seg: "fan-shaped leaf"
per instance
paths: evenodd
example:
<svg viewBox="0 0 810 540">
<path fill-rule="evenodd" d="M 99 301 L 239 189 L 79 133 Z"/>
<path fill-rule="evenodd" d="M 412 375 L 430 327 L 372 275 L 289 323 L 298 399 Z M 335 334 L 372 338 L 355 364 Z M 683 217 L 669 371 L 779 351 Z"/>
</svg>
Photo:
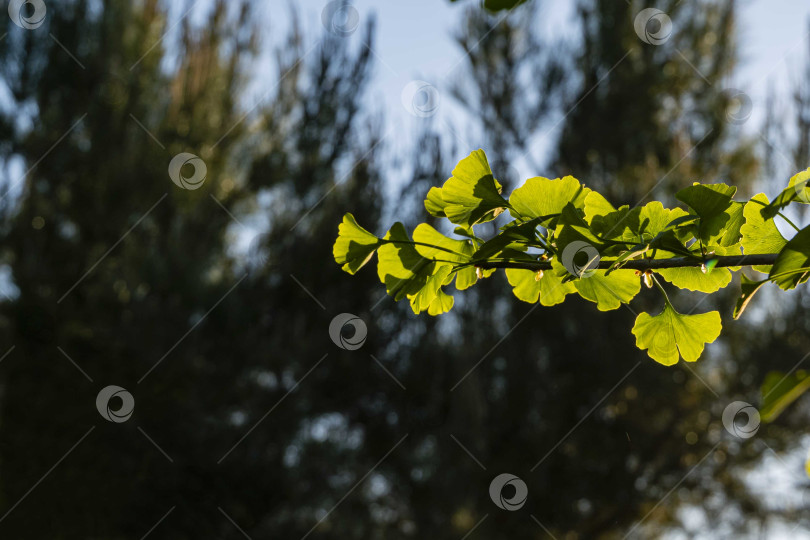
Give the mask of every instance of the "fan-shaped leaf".
<svg viewBox="0 0 810 540">
<path fill-rule="evenodd" d="M 440 218 L 447 217 L 444 210 L 446 204 L 442 196 L 442 189 L 438 187 L 431 187 L 424 202 L 426 210 L 432 215 Z"/>
<path fill-rule="evenodd" d="M 742 236 L 741 243 L 744 255 L 757 254 L 779 253 L 788 242 L 779 231 L 773 219 L 765 219 L 760 211 L 769 204 L 767 196 L 762 193 L 756 195 L 746 204 L 743 212 L 745 221 L 740 230 Z M 754 266 L 755 270 L 764 273 L 770 272 L 771 266 Z"/>
<path fill-rule="evenodd" d="M 563 282 L 562 277 L 565 273 L 565 269 L 554 260 L 551 270 L 544 271 L 538 279 L 538 273 L 530 270 L 514 269 L 506 269 L 507 280 L 513 288 L 513 292 L 516 297 L 524 302 L 535 303 L 539 300 L 542 306 L 552 306 L 563 302 L 566 295 L 576 291 L 572 282 Z"/>
<path fill-rule="evenodd" d="M 708 220 L 723 213 L 730 205 L 732 197 L 736 192 L 736 187 L 730 186 L 723 183 L 709 184 L 694 183 L 693 185 L 683 189 L 676 193 L 676 198 L 690 207 L 701 219 Z"/>
<path fill-rule="evenodd" d="M 351 213 L 347 213 L 339 227 L 338 237 L 333 247 L 333 255 L 337 263 L 341 265 L 343 270 L 350 274 L 354 274 L 368 262 L 381 244 L 379 239 L 359 225 Z"/>
<path fill-rule="evenodd" d="M 436 316 L 450 311 L 454 304 L 454 297 L 445 293 L 440 289 L 428 309 L 429 315 Z"/>
<path fill-rule="evenodd" d="M 810 226 L 798 232 L 781 250 L 771 269 L 769 276 L 781 289 L 788 290 L 794 288 L 800 283 L 806 281 L 810 264 Z"/>
<path fill-rule="evenodd" d="M 571 203 L 577 208 L 582 208 L 586 197 L 591 190 L 583 186 L 578 180 L 571 176 L 552 180 L 540 177 L 530 178 L 523 185 L 512 192 L 509 200 L 511 207 L 510 212 L 516 218 L 547 218 L 550 222 L 559 215 L 567 204 Z"/>
<path fill-rule="evenodd" d="M 679 313 L 667 302 L 663 311 L 658 316 L 651 316 L 647 313 L 642 313 L 637 317 L 632 332 L 636 337 L 636 344 L 639 349 L 646 350 L 651 358 L 664 365 L 669 366 L 676 364 L 681 357 L 688 362 L 696 362 L 703 351 L 705 344 L 714 342 L 719 335 L 722 327 L 719 313 L 715 311 L 707 313 L 692 315 L 684 315 Z"/>
<path fill-rule="evenodd" d="M 424 286 L 417 292 L 408 296 L 412 310 L 417 314 L 429 309 L 432 303 L 441 292 L 441 288 L 451 271 L 451 265 L 438 265 L 434 274 L 428 278 Z"/>
<path fill-rule="evenodd" d="M 717 268 L 705 273 L 699 267 L 687 267 L 683 268 L 677 268 L 663 269 L 656 271 L 662 276 L 676 287 L 706 293 L 713 293 L 727 286 L 731 281 L 732 276 L 730 271 L 726 268 Z"/>
<path fill-rule="evenodd" d="M 425 258 L 459 264 L 465 263 L 470 261 L 473 250 L 472 245 L 469 240 L 458 240 L 447 237 L 428 224 L 422 223 L 415 228 L 413 235 L 416 251 Z"/>
<path fill-rule="evenodd" d="M 398 301 L 407 296 L 418 293 L 427 283 L 428 279 L 436 272 L 436 263 L 420 255 L 414 247 L 402 223 L 396 222 L 383 239 L 388 242 L 378 248 L 378 275 L 380 280 L 386 287 L 387 292 Z"/>
<path fill-rule="evenodd" d="M 500 195 L 501 186 L 494 178 L 484 151 L 479 149 L 473 152 L 459 163 L 453 171 L 453 176 L 447 180 L 441 189 L 441 196 L 444 203 L 443 211 L 447 218 L 453 223 L 469 227 L 475 224 L 491 220 L 504 210 L 509 207 L 509 203 Z M 438 206 L 431 203 L 430 209 L 437 210 Z M 435 191 L 432 199 L 435 201 Z"/>
<path fill-rule="evenodd" d="M 713 184 L 696 184 L 679 191 L 675 197 L 689 206 L 695 214 L 699 216 L 701 220 L 697 223 L 696 236 L 700 237 L 704 244 L 720 243 L 724 241 L 730 245 L 737 242 L 730 239 L 724 240 L 724 232 L 732 228 L 731 237 L 738 233 L 738 228 L 741 223 L 741 216 L 738 215 L 742 208 L 735 208 L 732 198 L 736 191 L 735 187 L 721 183 Z"/>
<path fill-rule="evenodd" d="M 619 308 L 622 303 L 628 304 L 640 291 L 640 277 L 631 270 L 618 270 L 606 275 L 606 270 L 597 270 L 588 276 L 574 281 L 574 286 L 581 297 L 597 304 L 597 309 L 601 311 L 607 311 Z"/>
</svg>

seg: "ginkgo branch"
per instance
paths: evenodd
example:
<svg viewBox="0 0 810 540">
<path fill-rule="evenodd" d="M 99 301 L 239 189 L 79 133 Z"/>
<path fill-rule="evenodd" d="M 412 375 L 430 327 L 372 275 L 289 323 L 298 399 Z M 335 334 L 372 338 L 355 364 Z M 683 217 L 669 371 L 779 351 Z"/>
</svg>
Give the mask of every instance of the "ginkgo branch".
<svg viewBox="0 0 810 540">
<path fill-rule="evenodd" d="M 620 268 L 640 271 L 690 267 L 700 267 L 707 262 L 702 259 L 690 257 L 678 257 L 666 259 L 647 259 L 629 260 L 622 263 Z M 710 257 L 706 260 L 716 259 L 715 267 L 726 267 L 772 265 L 779 254 L 773 253 L 771 254 L 757 254 L 733 256 L 722 256 Z M 537 271 L 552 269 L 551 262 L 547 261 L 490 261 L 474 263 L 476 267 L 484 269 L 507 268 Z M 603 260 L 598 263 L 598 269 L 609 269 L 616 262 L 611 260 Z"/>
</svg>

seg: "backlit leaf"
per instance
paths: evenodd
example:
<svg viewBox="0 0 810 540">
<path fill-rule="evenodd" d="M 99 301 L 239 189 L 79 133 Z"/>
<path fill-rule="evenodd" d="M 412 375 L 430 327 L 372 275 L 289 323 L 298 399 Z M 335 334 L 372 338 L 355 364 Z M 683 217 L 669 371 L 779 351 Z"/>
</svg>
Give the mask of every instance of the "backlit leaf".
<svg viewBox="0 0 810 540">
<path fill-rule="evenodd" d="M 793 189 L 796 195 L 794 201 L 804 204 L 810 204 L 810 187 L 807 186 L 810 181 L 810 168 L 806 169 L 807 170 L 802 171 L 791 177 L 788 184 L 788 188 Z"/>
<path fill-rule="evenodd" d="M 582 185 L 579 181 L 571 176 L 552 180 L 540 177 L 530 178 L 523 185 L 512 192 L 509 201 L 511 205 L 510 211 L 515 218 L 538 218 L 557 215 L 561 213 L 564 207 L 570 203 L 579 208 L 584 207 L 584 201 L 590 190 Z"/>
<path fill-rule="evenodd" d="M 507 280 L 513 288 L 513 292 L 516 297 L 524 302 L 535 303 L 539 300 L 542 306 L 552 306 L 563 302 L 566 295 L 576 291 L 572 282 L 563 283 L 562 278 L 566 271 L 554 260 L 551 270 L 544 271 L 541 278 L 537 280 L 537 272 L 529 270 L 515 269 L 506 269 Z"/>
<path fill-rule="evenodd" d="M 722 213 L 729 207 L 732 197 L 736 192 L 736 188 L 722 183 L 710 184 L 704 184 L 696 183 L 676 193 L 676 198 L 687 205 L 699 216 L 703 219 L 709 219 Z"/>
<path fill-rule="evenodd" d="M 469 227 L 475 224 L 491 220 L 510 205 L 500 194 L 501 186 L 494 178 L 484 151 L 479 149 L 473 152 L 459 163 L 453 171 L 453 176 L 447 180 L 441 189 L 441 195 L 444 202 L 443 211 L 448 219 L 453 223 Z"/>
<path fill-rule="evenodd" d="M 596 191 L 591 191 L 585 196 L 584 205 L 585 218 L 588 223 L 591 223 L 596 216 L 604 216 L 616 211 L 617 210 L 606 198 Z"/>
<path fill-rule="evenodd" d="M 601 311 L 607 311 L 619 308 L 622 303 L 627 304 L 640 292 L 640 277 L 631 270 L 618 270 L 606 275 L 606 270 L 597 270 L 588 276 L 574 281 L 574 286 L 579 293 L 581 297 L 597 304 L 597 309 Z"/>
<path fill-rule="evenodd" d="M 728 247 L 737 244 L 740 240 L 741 228 L 744 222 L 744 203 L 738 202 L 732 202 L 723 214 L 727 216 L 724 225 L 718 237 L 717 242 L 721 246 Z M 714 239 L 710 239 L 710 243 Z"/>
<path fill-rule="evenodd" d="M 701 184 L 697 183 L 678 192 L 675 197 L 689 206 L 695 214 L 699 216 L 700 220 L 697 224 L 697 232 L 704 243 L 720 243 L 724 232 L 731 227 L 738 227 L 740 218 L 735 216 L 741 209 L 734 208 L 732 198 L 736 191 L 735 187 L 721 183 L 711 184 Z M 728 240 L 732 244 L 737 242 Z"/>
<path fill-rule="evenodd" d="M 440 290 L 439 290 L 437 295 L 431 303 L 428 310 L 429 315 L 436 316 L 450 311 L 454 304 L 454 297 L 447 294 Z"/>
<path fill-rule="evenodd" d="M 788 206 L 791 202 L 810 203 L 810 188 L 808 188 L 808 180 L 810 180 L 810 168 L 795 175 L 788 181 L 788 187 L 778 194 L 776 198 L 769 204 L 760 210 L 762 216 L 769 219 L 777 215 L 784 207 Z"/>
<path fill-rule="evenodd" d="M 742 236 L 741 243 L 744 255 L 757 254 L 779 253 L 788 242 L 779 231 L 773 219 L 765 219 L 761 213 L 762 208 L 768 205 L 768 199 L 765 194 L 761 193 L 756 195 L 746 204 L 743 212 L 745 221 L 740 230 Z M 770 266 L 755 266 L 754 270 L 765 273 L 770 272 Z"/>
<path fill-rule="evenodd" d="M 434 260 L 445 261 L 457 264 L 461 264 L 471 260 L 472 246 L 469 240 L 458 240 L 447 237 L 428 224 L 422 223 L 415 228 L 413 235 L 413 239 L 416 244 L 414 247 L 419 254 L 426 258 Z"/>
<path fill-rule="evenodd" d="M 393 225 L 384 238 L 391 243 L 382 244 L 378 250 L 378 275 L 380 280 L 386 287 L 388 294 L 398 301 L 406 296 L 418 293 L 426 284 L 428 280 L 436 271 L 436 263 L 420 255 L 414 247 L 402 223 L 397 222 Z"/>
<path fill-rule="evenodd" d="M 642 313 L 637 317 L 632 332 L 636 337 L 636 344 L 639 349 L 646 350 L 651 358 L 664 365 L 669 366 L 676 364 L 681 357 L 688 362 L 696 362 L 704 350 L 705 344 L 714 342 L 720 334 L 722 328 L 720 314 L 715 311 L 707 313 L 692 315 L 684 315 L 679 313 L 667 302 L 664 309 L 659 315 L 651 316 L 647 313 Z"/>
<path fill-rule="evenodd" d="M 810 226 L 798 232 L 782 249 L 772 267 L 769 276 L 781 289 L 788 290 L 794 288 L 801 282 L 806 281 L 810 264 Z"/>
<path fill-rule="evenodd" d="M 532 220 L 523 224 L 504 227 L 501 233 L 483 244 L 474 252 L 473 259 L 478 260 L 495 257 L 500 257 L 503 251 L 507 250 L 525 252 L 530 245 L 540 246 L 536 238 L 536 229 L 540 220 Z"/>
<path fill-rule="evenodd" d="M 412 310 L 417 314 L 429 309 L 430 305 L 434 301 L 441 291 L 441 287 L 450 273 L 451 269 L 451 265 L 439 265 L 435 274 L 429 277 L 423 287 L 416 293 L 408 296 Z"/>
<path fill-rule="evenodd" d="M 333 255 L 337 263 L 341 265 L 343 270 L 350 274 L 354 274 L 368 262 L 381 243 L 379 239 L 359 225 L 351 213 L 347 213 L 339 227 L 338 237 L 333 247 Z"/>
<path fill-rule="evenodd" d="M 683 268 L 674 268 L 657 270 L 658 273 L 675 286 L 679 288 L 706 293 L 713 293 L 725 287 L 731 282 L 732 276 L 730 271 L 726 268 L 716 268 L 709 272 L 705 273 L 698 267 L 685 267 Z"/>
<path fill-rule="evenodd" d="M 437 187 L 431 187 L 424 202 L 426 210 L 432 215 L 436 217 L 446 217 L 444 209 L 446 205 L 442 197 L 442 189 Z"/>
</svg>

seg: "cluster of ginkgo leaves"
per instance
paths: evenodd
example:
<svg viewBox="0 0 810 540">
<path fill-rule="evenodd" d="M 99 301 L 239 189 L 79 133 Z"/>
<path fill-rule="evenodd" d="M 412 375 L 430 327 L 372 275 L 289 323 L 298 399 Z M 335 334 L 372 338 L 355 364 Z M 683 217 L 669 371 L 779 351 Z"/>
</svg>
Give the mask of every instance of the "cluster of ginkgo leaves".
<svg viewBox="0 0 810 540">
<path fill-rule="evenodd" d="M 640 292 L 642 282 L 661 291 L 664 306 L 659 314 L 640 313 L 632 329 L 638 348 L 663 365 L 697 361 L 707 344 L 716 340 L 721 333 L 721 317 L 717 311 L 695 314 L 678 312 L 666 294 L 662 279 L 677 288 L 711 294 L 729 285 L 733 272 L 749 266 L 759 277 L 741 276 L 741 294 L 733 314 L 739 317 L 755 293 L 768 281 L 787 291 L 810 277 L 810 227 L 799 230 L 781 211 L 792 202 L 810 204 L 810 169 L 796 175 L 772 202 L 762 193 L 744 202 L 733 201 L 736 188 L 722 183 L 693 185 L 675 194 L 685 208 L 667 208 L 657 200 L 641 206 L 615 208 L 609 201 L 571 176 L 555 179 L 532 177 L 504 199 L 501 185 L 493 175 L 484 152 L 478 149 L 460 162 L 443 186 L 430 188 L 424 205 L 429 214 L 453 223 L 455 237 L 448 237 L 426 222 L 418 225 L 410 237 L 402 223 L 395 223 L 383 237 L 377 237 L 359 225 L 351 213 L 344 216 L 334 248 L 335 261 L 352 275 L 378 254 L 378 277 L 395 300 L 407 299 L 415 313 L 443 314 L 453 308 L 455 298 L 444 289 L 454 284 L 456 290 L 465 290 L 502 267 L 517 299 L 550 307 L 563 302 L 569 294 L 577 294 L 605 312 L 630 302 Z M 507 212 L 510 217 L 492 238 L 480 238 L 475 227 Z M 776 226 L 777 217 L 798 231 L 788 241 Z"/>
</svg>

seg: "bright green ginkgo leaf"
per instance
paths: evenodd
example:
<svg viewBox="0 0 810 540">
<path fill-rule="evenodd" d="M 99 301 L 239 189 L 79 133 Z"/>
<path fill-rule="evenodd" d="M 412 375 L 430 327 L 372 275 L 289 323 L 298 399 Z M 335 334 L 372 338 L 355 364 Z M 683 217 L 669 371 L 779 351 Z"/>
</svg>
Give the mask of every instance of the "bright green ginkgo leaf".
<svg viewBox="0 0 810 540">
<path fill-rule="evenodd" d="M 677 199 L 686 204 L 701 218 L 697 226 L 699 234 L 704 243 L 720 243 L 725 231 L 733 227 L 737 227 L 741 224 L 740 217 L 736 215 L 741 209 L 735 208 L 732 198 L 736 191 L 735 187 L 721 183 L 711 184 L 696 184 L 679 191 L 676 195 Z M 731 244 L 737 241 L 725 240 Z"/>
<path fill-rule="evenodd" d="M 538 303 L 538 297 L 542 306 L 552 306 L 563 302 L 566 295 L 575 291 L 573 283 L 569 282 L 563 283 L 562 278 L 566 271 L 554 260 L 551 270 L 544 271 L 538 280 L 538 273 L 532 270 L 512 269 L 507 269 L 506 274 L 508 281 L 513 288 L 513 294 L 522 301 L 530 303 Z"/>
<path fill-rule="evenodd" d="M 810 185 L 810 168 L 809 168 L 793 176 L 789 181 L 788 188 L 793 189 L 796 195 L 794 201 L 805 204 L 810 204 Z"/>
<path fill-rule="evenodd" d="M 455 285 L 458 290 L 464 290 L 470 287 L 476 283 L 478 279 L 477 273 L 475 267 L 471 266 L 467 266 L 457 271 Z M 486 272 L 485 277 L 494 272 L 494 268 Z"/>
<path fill-rule="evenodd" d="M 536 303 L 541 293 L 541 281 L 545 274 L 539 276 L 537 272 L 530 270 L 508 268 L 505 271 L 509 284 L 513 287 L 513 293 L 519 300 L 530 303 Z"/>
<path fill-rule="evenodd" d="M 642 207 L 639 216 L 639 224 L 638 233 L 644 235 L 648 238 L 652 238 L 665 230 L 672 221 L 687 217 L 688 213 L 680 208 L 669 209 L 664 207 L 662 203 L 658 201 L 652 201 Z"/>
<path fill-rule="evenodd" d="M 733 196 L 736 192 L 736 187 L 726 185 L 722 183 L 710 184 L 704 184 L 697 183 L 681 190 L 676 193 L 676 198 L 687 205 L 695 211 L 695 213 L 703 219 L 709 219 L 720 214 L 726 210 L 730 204 Z"/>
<path fill-rule="evenodd" d="M 416 251 L 425 258 L 459 264 L 470 261 L 472 251 L 472 247 L 469 240 L 458 240 L 447 237 L 428 224 L 422 223 L 415 228 L 413 235 Z"/>
<path fill-rule="evenodd" d="M 610 239 L 614 239 L 634 236 L 631 231 L 631 223 L 638 223 L 637 215 L 641 212 L 638 208 L 631 209 L 626 205 L 616 209 L 598 192 L 592 191 L 585 196 L 584 207 L 584 219 L 589 225 L 592 231 L 599 236 Z"/>
<path fill-rule="evenodd" d="M 760 210 L 763 217 L 768 218 L 772 218 L 778 214 L 784 207 L 788 206 L 791 202 L 810 203 L 810 187 L 807 186 L 810 179 L 810 168 L 795 175 L 788 181 L 788 187 L 778 194 L 774 200 Z"/>
<path fill-rule="evenodd" d="M 761 419 L 765 422 L 772 422 L 792 403 L 810 388 L 810 374 L 803 370 L 799 370 L 794 373 L 787 375 L 780 372 L 771 372 L 767 375 L 761 388 L 762 398 L 760 410 Z"/>
<path fill-rule="evenodd" d="M 810 226 L 798 232 L 782 249 L 772 267 L 769 276 L 781 289 L 788 290 L 794 288 L 800 283 L 806 280 L 810 271 Z"/>
<path fill-rule="evenodd" d="M 582 210 L 578 209 L 572 204 L 567 204 L 562 210 L 555 232 L 557 236 L 557 247 L 560 253 L 564 252 L 566 247 L 570 244 L 577 241 L 584 242 L 592 246 L 603 255 L 604 242 L 592 229 L 582 216 Z"/>
<path fill-rule="evenodd" d="M 759 254 L 779 253 L 788 242 L 779 231 L 775 223 L 772 219 L 765 220 L 760 211 L 769 204 L 766 194 L 761 193 L 756 195 L 746 204 L 743 212 L 745 221 L 740 230 L 742 236 L 741 243 L 744 255 Z M 770 266 L 754 266 L 755 270 L 764 273 L 770 272 Z"/>
<path fill-rule="evenodd" d="M 451 272 L 451 265 L 438 265 L 435 274 L 429 277 L 424 285 L 417 293 L 408 295 L 411 307 L 416 314 L 429 309 L 430 305 L 434 301 L 441 291 L 441 287 Z"/>
<path fill-rule="evenodd" d="M 589 224 L 597 216 L 604 216 L 616 211 L 617 209 L 601 194 L 595 191 L 590 191 L 586 196 L 584 202 L 585 219 Z"/>
<path fill-rule="evenodd" d="M 460 265 L 471 261 L 474 250 L 472 243 L 468 240 L 459 240 L 446 237 L 431 226 L 423 223 L 417 226 L 413 234 L 416 252 L 428 259 Z M 473 285 L 478 279 L 476 269 L 472 266 L 465 266 L 456 271 L 456 288 L 460 290 L 466 289 Z M 493 268 L 482 273 L 487 277 L 493 273 Z"/>
<path fill-rule="evenodd" d="M 350 274 L 354 274 L 368 262 L 381 244 L 379 239 L 359 225 L 351 213 L 347 213 L 339 227 L 339 233 L 333 248 L 333 255 L 337 263 L 342 265 L 342 269 Z"/>
<path fill-rule="evenodd" d="M 436 316 L 450 311 L 454 304 L 454 297 L 445 293 L 440 289 L 428 308 L 429 315 Z"/>
<path fill-rule="evenodd" d="M 576 179 L 571 176 L 567 176 L 563 178 L 553 180 L 541 177 L 529 178 L 523 185 L 512 192 L 509 201 L 511 205 L 510 213 L 517 218 L 542 218 L 559 215 L 567 204 L 571 203 L 577 208 L 582 208 L 586 197 L 591 190 L 585 187 Z"/>
<path fill-rule="evenodd" d="M 745 222 L 741 228 L 742 238 L 741 243 L 745 254 L 755 254 L 778 253 L 785 245 L 787 241 L 779 231 L 773 220 L 765 220 L 761 214 L 760 210 L 769 203 L 768 198 L 764 193 L 756 194 L 745 206 L 744 213 Z"/>
<path fill-rule="evenodd" d="M 446 261 L 456 266 L 471 261 L 475 250 L 470 240 L 459 240 L 448 238 L 427 224 L 419 224 L 413 234 L 414 241 L 418 243 L 415 247 L 418 253 L 427 258 L 439 261 Z M 478 281 L 478 273 L 473 265 L 466 265 L 455 272 L 456 286 L 457 290 L 466 290 Z M 496 270 L 490 269 L 482 272 L 484 277 L 488 277 Z"/>
<path fill-rule="evenodd" d="M 663 269 L 656 271 L 662 276 L 676 287 L 706 293 L 713 293 L 725 287 L 731 282 L 732 276 L 730 271 L 726 268 L 716 268 L 705 274 L 700 268 L 694 267 L 686 267 L 684 268 L 677 268 Z"/>
<path fill-rule="evenodd" d="M 630 231 L 625 233 L 625 238 L 640 243 L 649 245 L 657 250 L 665 250 L 656 252 L 655 258 L 667 257 L 672 256 L 671 250 L 686 251 L 685 247 L 674 231 L 670 228 L 670 224 L 674 221 L 688 217 L 688 213 L 680 208 L 669 209 L 664 207 L 662 203 L 653 201 L 640 208 L 637 217 L 637 224 L 631 224 Z"/>
<path fill-rule="evenodd" d="M 435 187 L 431 187 L 424 202 L 426 210 L 433 216 L 441 218 L 446 217 L 444 209 L 446 205 L 443 199 L 441 188 Z"/>
<path fill-rule="evenodd" d="M 441 195 L 444 202 L 443 211 L 448 219 L 453 223 L 469 227 L 475 224 L 491 220 L 510 205 L 500 194 L 501 186 L 494 178 L 484 151 L 479 149 L 473 152 L 459 163 L 453 171 L 453 176 L 447 180 L 441 189 Z"/>
<path fill-rule="evenodd" d="M 722 229 L 716 240 L 719 245 L 725 247 L 735 246 L 740 241 L 741 229 L 744 222 L 744 203 L 732 201 L 731 205 L 723 214 L 728 216 Z M 715 239 L 710 239 L 710 241 L 715 241 Z"/>
<path fill-rule="evenodd" d="M 457 270 L 456 275 L 456 280 L 455 285 L 458 290 L 464 290 L 475 284 L 479 278 L 479 274 L 483 278 L 488 278 L 497 270 L 493 269 L 479 269 L 472 265 L 467 265 Z M 474 247 L 470 244 L 466 244 L 465 249 L 469 260 L 473 259 L 474 251 Z"/>
<path fill-rule="evenodd" d="M 632 332 L 636 337 L 636 344 L 639 349 L 646 350 L 651 358 L 664 365 L 669 366 L 676 364 L 681 356 L 687 362 L 696 362 L 703 351 L 705 344 L 714 342 L 720 334 L 722 328 L 720 314 L 715 311 L 707 313 L 692 315 L 684 315 L 679 313 L 667 302 L 663 311 L 658 316 L 651 316 L 647 313 L 642 313 L 637 317 Z"/>
<path fill-rule="evenodd" d="M 642 207 L 629 208 L 625 206 L 617 210 L 609 211 L 611 207 L 602 196 L 592 192 L 587 197 L 585 203 L 585 216 L 593 231 L 606 239 L 620 240 L 635 244 L 647 243 L 664 233 L 671 222 L 688 214 L 681 208 L 670 209 L 666 208 L 660 202 L 654 201 Z M 670 232 L 671 236 L 674 240 L 674 234 Z"/>
<path fill-rule="evenodd" d="M 388 294 L 398 301 L 409 295 L 417 294 L 427 284 L 428 279 L 437 271 L 435 262 L 420 255 L 414 247 L 402 223 L 396 222 L 383 239 L 387 242 L 378 248 L 378 275 L 380 280 L 386 287 Z"/>
<path fill-rule="evenodd" d="M 473 256 L 475 260 L 480 260 L 493 257 L 501 257 L 505 250 L 525 252 L 530 245 L 537 247 L 541 246 L 536 239 L 537 235 L 536 230 L 540 220 L 532 220 L 518 225 L 511 224 L 503 228 L 501 233 L 483 244 L 475 252 Z"/>
<path fill-rule="evenodd" d="M 574 286 L 581 297 L 597 304 L 597 309 L 601 311 L 607 311 L 619 308 L 622 303 L 628 304 L 640 291 L 640 278 L 633 270 L 618 270 L 607 275 L 605 270 L 597 270 L 588 276 L 574 281 Z"/>
</svg>

